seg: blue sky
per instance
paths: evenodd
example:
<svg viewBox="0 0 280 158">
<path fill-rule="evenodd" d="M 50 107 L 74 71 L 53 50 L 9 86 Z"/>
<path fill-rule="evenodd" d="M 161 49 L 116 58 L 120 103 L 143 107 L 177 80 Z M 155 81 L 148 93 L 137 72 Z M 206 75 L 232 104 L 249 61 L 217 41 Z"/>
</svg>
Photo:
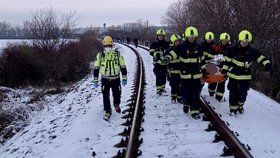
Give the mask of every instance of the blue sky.
<svg viewBox="0 0 280 158">
<path fill-rule="evenodd" d="M 76 14 L 80 17 L 78 21 L 78 25 L 82 27 L 87 26 L 102 26 L 103 22 L 109 25 L 113 25 L 122 24 L 128 22 L 134 22 L 138 19 L 148 20 L 152 24 L 159 25 L 166 10 L 170 4 L 177 0 L 7 0 L 0 0 L 0 21 L 5 21 L 9 22 L 13 24 L 22 25 L 22 22 L 26 20 L 30 17 L 31 12 L 42 8 L 51 7 L 57 10 L 61 13 L 66 13 L 72 11 L 76 11 Z"/>
</svg>

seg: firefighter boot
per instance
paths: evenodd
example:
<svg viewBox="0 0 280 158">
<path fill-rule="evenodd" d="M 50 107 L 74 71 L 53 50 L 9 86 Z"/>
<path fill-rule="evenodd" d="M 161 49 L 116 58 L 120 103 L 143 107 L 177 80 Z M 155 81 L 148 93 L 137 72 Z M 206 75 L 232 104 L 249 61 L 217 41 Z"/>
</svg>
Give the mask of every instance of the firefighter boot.
<svg viewBox="0 0 280 158">
<path fill-rule="evenodd" d="M 120 109 L 119 105 L 114 105 L 115 111 L 118 113 L 122 112 L 121 111 L 121 107 Z"/>
</svg>

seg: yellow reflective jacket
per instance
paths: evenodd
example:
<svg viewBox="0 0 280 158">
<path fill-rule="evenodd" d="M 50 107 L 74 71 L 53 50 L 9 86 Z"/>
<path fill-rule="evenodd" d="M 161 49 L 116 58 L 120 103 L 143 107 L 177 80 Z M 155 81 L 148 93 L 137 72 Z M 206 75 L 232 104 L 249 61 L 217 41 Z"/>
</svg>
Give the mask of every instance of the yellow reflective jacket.
<svg viewBox="0 0 280 158">
<path fill-rule="evenodd" d="M 117 51 L 113 49 L 111 51 L 105 52 L 100 52 L 97 54 L 94 66 L 94 81 L 98 81 L 99 72 L 101 73 L 102 77 L 102 78 L 111 79 L 118 79 L 120 76 L 120 71 L 122 74 L 122 79 L 127 79 L 127 72 L 125 62 L 123 57 L 120 52 Z"/>
<path fill-rule="evenodd" d="M 265 67 L 270 65 L 270 61 L 263 55 L 257 50 L 253 48 L 249 45 L 245 47 L 240 46 L 239 42 L 238 44 L 237 44 L 231 48 L 230 48 L 225 57 L 225 61 L 223 66 L 222 69 L 223 72 L 227 72 L 228 77 L 237 80 L 251 80 L 252 78 L 251 70 L 251 66 L 254 61 L 256 61 L 261 64 Z"/>
</svg>

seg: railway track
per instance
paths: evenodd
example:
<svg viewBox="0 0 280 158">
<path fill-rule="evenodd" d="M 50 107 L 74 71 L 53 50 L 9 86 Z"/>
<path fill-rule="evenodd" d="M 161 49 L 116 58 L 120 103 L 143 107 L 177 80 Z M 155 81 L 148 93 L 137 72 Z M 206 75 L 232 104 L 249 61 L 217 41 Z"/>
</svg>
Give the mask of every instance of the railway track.
<svg viewBox="0 0 280 158">
<path fill-rule="evenodd" d="M 144 110 L 145 110 L 144 102 L 145 96 L 145 71 L 143 61 L 139 53 L 136 49 L 126 44 L 122 44 L 133 50 L 137 57 L 137 61 L 138 65 L 137 67 L 137 71 L 134 82 L 133 91 L 128 109 L 124 110 L 125 115 L 123 117 L 126 121 L 121 125 L 125 126 L 124 131 L 119 134 L 124 137 L 115 147 L 121 148 L 118 152 L 113 158 L 132 158 L 140 156 L 142 154 L 139 148 L 143 140 L 140 136 L 141 131 L 145 130 L 141 126 L 142 122 L 144 121 L 143 117 L 145 114 Z M 221 115 L 217 114 L 212 106 L 202 97 L 200 99 L 200 105 L 201 109 L 204 114 L 203 119 L 205 121 L 209 121 L 208 129 L 204 129 L 209 132 L 216 131 L 215 138 L 213 142 L 216 143 L 224 140 L 225 145 L 223 149 L 223 154 L 220 156 L 233 156 L 237 158 L 253 158 L 249 151 L 250 147 L 248 145 L 246 146 L 239 141 L 235 133 L 229 129 L 228 124 L 221 119 Z M 148 48 L 140 46 L 139 47 L 148 51 Z"/>
<path fill-rule="evenodd" d="M 207 131 L 215 131 L 217 132 L 215 136 L 214 142 L 224 141 L 225 142 L 225 146 L 223 149 L 223 154 L 220 156 L 234 156 L 238 158 L 245 158 L 254 157 L 249 153 L 250 148 L 247 144 L 246 146 L 239 141 L 236 135 L 239 135 L 230 130 L 228 126 L 229 124 L 224 122 L 221 118 L 221 115 L 217 114 L 214 107 L 210 106 L 208 102 L 202 97 L 200 97 L 200 106 L 204 114 L 203 119 L 205 121 L 209 121 L 209 125 L 208 126 Z M 149 51 L 148 47 L 140 46 L 139 47 L 147 51 Z"/>
<path fill-rule="evenodd" d="M 144 98 L 145 82 L 145 71 L 143 61 L 139 53 L 132 47 L 126 44 L 122 44 L 130 48 L 136 54 L 137 58 L 137 73 L 135 74 L 135 78 L 133 88 L 133 93 L 131 97 L 130 104 L 128 104 L 128 108 L 122 112 L 126 114 L 122 118 L 126 120 L 126 121 L 121 125 L 126 126 L 123 132 L 122 132 L 118 134 L 124 137 L 120 142 L 114 146 L 120 148 L 125 148 L 123 149 L 118 151 L 117 155 L 113 157 L 116 158 L 132 158 L 141 155 L 141 153 L 138 149 L 143 141 L 144 140 L 140 138 L 140 132 L 144 130 L 143 129 L 140 124 L 144 121 L 143 117 L 145 108 L 144 106 L 144 102 L 145 96 Z"/>
</svg>

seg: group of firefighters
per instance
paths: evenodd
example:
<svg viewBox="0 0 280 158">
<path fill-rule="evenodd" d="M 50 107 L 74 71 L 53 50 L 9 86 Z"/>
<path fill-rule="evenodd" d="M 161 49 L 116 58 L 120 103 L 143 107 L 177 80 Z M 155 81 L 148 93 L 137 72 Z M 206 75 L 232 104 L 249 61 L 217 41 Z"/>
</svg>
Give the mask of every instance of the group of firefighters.
<svg viewBox="0 0 280 158">
<path fill-rule="evenodd" d="M 213 32 L 207 32 L 202 43 L 198 43 L 198 30 L 194 27 L 187 27 L 185 33 L 182 37 L 174 33 L 170 38 L 170 43 L 166 39 L 166 32 L 162 29 L 156 30 L 156 41 L 151 44 L 150 49 L 150 55 L 153 56 L 153 63 L 154 67 L 153 71 L 156 77 L 156 86 L 157 94 L 161 95 L 166 92 L 165 88 L 166 80 L 169 80 L 171 88 L 171 102 L 178 102 L 183 104 L 183 111 L 190 114 L 194 119 L 200 119 L 199 108 L 200 95 L 204 83 L 202 79 L 210 75 L 209 74 L 206 67 L 212 59 L 219 57 L 216 63 L 220 73 L 227 79 L 228 77 L 229 103 L 230 115 L 235 115 L 238 113 L 243 114 L 244 110 L 244 106 L 249 88 L 249 83 L 251 79 L 251 64 L 256 61 L 264 66 L 266 71 L 272 72 L 271 64 L 267 58 L 249 44 L 252 42 L 252 34 L 246 30 L 240 31 L 237 43 L 231 45 L 231 39 L 229 33 L 222 33 L 219 38 L 218 42 L 215 42 L 215 38 Z M 102 85 L 103 101 L 105 113 L 104 118 L 108 119 L 111 115 L 111 109 L 109 95 L 110 88 L 112 88 L 114 100 L 114 106 L 117 113 L 121 111 L 119 106 L 120 102 L 121 87 L 120 82 L 120 71 L 122 74 L 122 81 L 123 87 L 127 82 L 126 76 L 127 72 L 122 54 L 112 48 L 113 41 L 111 37 L 107 36 L 103 40 L 104 50 L 98 53 L 95 63 L 94 74 L 94 86 L 98 87 L 98 80 L 99 68 L 101 71 L 102 77 L 101 81 Z M 222 101 L 225 90 L 225 84 L 226 80 L 219 82 L 209 83 L 208 86 L 209 95 L 215 97 L 219 102 Z"/>
</svg>

